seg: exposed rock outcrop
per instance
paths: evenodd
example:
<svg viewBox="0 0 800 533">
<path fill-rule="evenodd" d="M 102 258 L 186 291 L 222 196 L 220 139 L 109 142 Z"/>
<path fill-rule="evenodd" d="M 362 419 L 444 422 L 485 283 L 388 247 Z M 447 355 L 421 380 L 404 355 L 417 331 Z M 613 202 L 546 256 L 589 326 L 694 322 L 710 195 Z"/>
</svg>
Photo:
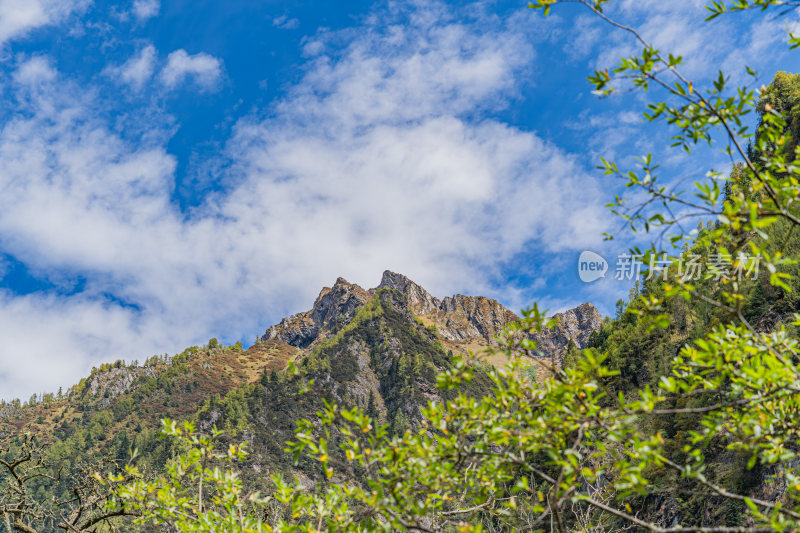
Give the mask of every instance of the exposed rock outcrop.
<svg viewBox="0 0 800 533">
<path fill-rule="evenodd" d="M 405 276 L 386 270 L 378 288 L 385 287 L 400 290 L 407 298 L 412 311 L 419 317 L 424 317 L 436 327 L 440 336 L 444 339 L 458 341 L 480 338 L 488 343 L 493 343 L 495 338 L 507 323 L 519 317 L 495 300 L 480 296 L 466 296 L 460 294 L 440 300 L 432 296 L 423 288 Z"/>
<path fill-rule="evenodd" d="M 352 284 L 340 277 L 332 287 L 323 287 L 311 310 L 285 318 L 278 324 L 270 327 L 262 338 L 264 340 L 278 339 L 292 346 L 303 349 L 309 346 L 316 341 L 336 333 L 353 318 L 357 310 L 371 298 L 371 294 L 356 284 Z"/>
<path fill-rule="evenodd" d="M 421 316 L 430 313 L 439 309 L 442 303 L 439 299 L 435 298 L 422 287 L 405 276 L 388 270 L 383 273 L 382 279 L 377 288 L 371 290 L 370 292 L 374 292 L 378 289 L 383 288 L 397 289 L 404 294 L 408 300 L 411 309 L 416 315 Z"/>
<path fill-rule="evenodd" d="M 456 343 L 471 343 L 470 349 L 496 344 L 496 337 L 509 322 L 517 320 L 518 316 L 495 300 L 481 296 L 467 296 L 459 294 L 439 300 L 421 286 L 404 275 L 387 270 L 383 274 L 380 285 L 368 291 L 339 277 L 332 288 L 324 288 L 320 293 L 311 310 L 285 319 L 268 329 L 262 340 L 279 339 L 294 347 L 305 349 L 321 339 L 331 336 L 352 320 L 358 308 L 365 304 L 379 289 L 397 290 L 406 297 L 410 310 L 427 324 L 435 327 L 442 339 Z M 586 303 L 574 309 L 555 315 L 560 319 L 557 327 L 535 336 L 544 355 L 561 357 L 565 353 L 570 340 L 579 348 L 585 348 L 590 334 L 600 326 L 602 317 L 597 309 L 590 304 Z"/>
<path fill-rule="evenodd" d="M 437 321 L 441 336 L 448 338 L 467 338 L 480 336 L 489 341 L 494 341 L 495 338 L 509 322 L 517 320 L 518 316 L 493 299 L 480 296 L 475 297 L 458 294 L 444 299 L 440 308 L 444 322 L 440 327 Z"/>
<path fill-rule="evenodd" d="M 554 355 L 560 358 L 566 351 L 571 340 L 577 348 L 583 349 L 587 347 L 590 334 L 599 329 L 602 323 L 603 318 L 599 311 L 591 303 L 584 303 L 577 307 L 562 313 L 558 313 L 553 316 L 559 320 L 554 328 L 543 331 L 533 337 L 538 342 L 538 349 L 544 354 L 549 356 Z"/>
<path fill-rule="evenodd" d="M 148 369 L 140 367 L 133 368 L 126 366 L 120 366 L 111 369 L 105 372 L 100 372 L 93 374 L 88 384 L 89 389 L 92 395 L 96 395 L 102 392 L 105 397 L 99 402 L 102 407 L 108 407 L 112 399 L 129 390 L 140 373 L 147 373 Z"/>
</svg>

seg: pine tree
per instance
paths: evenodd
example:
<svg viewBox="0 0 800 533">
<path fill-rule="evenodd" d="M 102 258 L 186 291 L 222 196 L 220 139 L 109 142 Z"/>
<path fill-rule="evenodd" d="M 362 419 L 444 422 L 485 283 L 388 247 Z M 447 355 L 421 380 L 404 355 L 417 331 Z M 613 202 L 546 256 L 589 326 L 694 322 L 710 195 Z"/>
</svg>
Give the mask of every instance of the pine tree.
<svg viewBox="0 0 800 533">
<path fill-rule="evenodd" d="M 367 406 L 365 412 L 365 414 L 371 418 L 376 421 L 378 420 L 379 414 L 377 409 L 375 405 L 375 401 L 373 391 L 370 391 Z"/>
<path fill-rule="evenodd" d="M 391 427 L 391 434 L 394 436 L 401 436 L 410 428 L 407 418 L 402 410 L 403 409 L 398 409 L 395 414 Z"/>
</svg>

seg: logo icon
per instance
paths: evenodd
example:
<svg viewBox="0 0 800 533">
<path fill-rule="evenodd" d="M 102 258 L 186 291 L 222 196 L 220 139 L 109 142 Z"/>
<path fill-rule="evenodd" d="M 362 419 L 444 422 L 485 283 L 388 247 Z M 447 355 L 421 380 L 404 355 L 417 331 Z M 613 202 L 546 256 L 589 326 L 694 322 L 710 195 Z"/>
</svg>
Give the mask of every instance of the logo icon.
<svg viewBox="0 0 800 533">
<path fill-rule="evenodd" d="M 578 271 L 579 277 L 582 282 L 589 283 L 593 282 L 600 278 L 603 278 L 608 269 L 608 264 L 604 257 L 592 251 L 583 251 L 580 255 L 578 262 Z"/>
</svg>

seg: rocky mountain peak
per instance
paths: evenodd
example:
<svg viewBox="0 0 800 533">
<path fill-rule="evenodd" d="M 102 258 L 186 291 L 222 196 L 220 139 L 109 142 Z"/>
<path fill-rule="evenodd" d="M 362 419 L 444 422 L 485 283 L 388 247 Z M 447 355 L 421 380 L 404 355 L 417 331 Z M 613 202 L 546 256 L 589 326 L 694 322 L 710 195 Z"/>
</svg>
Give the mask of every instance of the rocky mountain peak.
<svg viewBox="0 0 800 533">
<path fill-rule="evenodd" d="M 320 292 L 311 310 L 282 319 L 280 323 L 270 327 L 261 340 L 279 339 L 292 346 L 303 349 L 309 346 L 318 339 L 334 334 L 345 325 L 350 322 L 359 308 L 371 299 L 371 294 L 356 284 L 352 284 L 340 276 L 332 287 L 324 287 Z"/>
<path fill-rule="evenodd" d="M 310 312 L 319 316 L 327 315 L 331 310 L 340 306 L 347 306 L 347 301 L 360 301 L 362 304 L 369 299 L 370 294 L 358 285 L 350 283 L 345 278 L 339 277 L 332 287 L 323 287 L 320 292 Z"/>
<path fill-rule="evenodd" d="M 379 288 L 390 288 L 400 291 L 405 295 L 414 314 L 435 325 L 441 337 L 447 340 L 460 341 L 480 338 L 484 341 L 492 343 L 497 335 L 509 321 L 516 320 L 517 316 L 495 300 L 480 296 L 467 296 L 459 294 L 439 300 L 422 287 L 404 275 L 387 270 L 383 274 Z"/>
<path fill-rule="evenodd" d="M 307 348 L 319 340 L 333 335 L 352 320 L 359 308 L 370 300 L 379 289 L 391 289 L 403 294 L 410 310 L 425 323 L 436 328 L 441 338 L 457 345 L 464 344 L 464 349 L 477 349 L 481 346 L 496 344 L 496 337 L 510 321 L 518 320 L 518 316 L 495 300 L 481 296 L 469 296 L 458 294 L 439 300 L 421 286 L 404 275 L 386 269 L 378 286 L 368 291 L 339 277 L 332 287 L 326 287 L 321 290 L 311 310 L 285 318 L 267 330 L 262 340 L 278 339 L 292 346 L 303 349 Z M 579 348 L 586 347 L 590 333 L 600 327 L 603 318 L 593 305 L 586 303 L 570 310 L 556 315 L 559 319 L 558 325 L 552 330 L 545 331 L 536 337 L 541 351 L 548 355 L 562 356 L 571 340 Z"/>
<path fill-rule="evenodd" d="M 518 319 L 518 316 L 495 300 L 481 296 L 467 296 L 459 294 L 443 299 L 439 308 L 440 313 L 435 313 L 433 317 L 442 336 L 451 340 L 463 340 L 476 337 L 480 337 L 493 344 L 496 337 L 508 323 Z"/>
<path fill-rule="evenodd" d="M 440 300 L 434 297 L 422 287 L 405 276 L 388 270 L 383 273 L 381 282 L 376 289 L 372 289 L 371 292 L 381 288 L 386 288 L 398 290 L 404 294 L 408 300 L 411 310 L 418 315 L 424 315 L 439 308 L 441 304 Z"/>
<path fill-rule="evenodd" d="M 577 307 L 564 312 L 553 315 L 558 321 L 555 327 L 549 330 L 545 330 L 534 336 L 540 351 L 545 354 L 561 357 L 566 353 L 570 340 L 580 349 L 587 348 L 590 334 L 599 329 L 603 321 L 603 317 L 596 307 L 590 303 L 583 303 Z"/>
</svg>

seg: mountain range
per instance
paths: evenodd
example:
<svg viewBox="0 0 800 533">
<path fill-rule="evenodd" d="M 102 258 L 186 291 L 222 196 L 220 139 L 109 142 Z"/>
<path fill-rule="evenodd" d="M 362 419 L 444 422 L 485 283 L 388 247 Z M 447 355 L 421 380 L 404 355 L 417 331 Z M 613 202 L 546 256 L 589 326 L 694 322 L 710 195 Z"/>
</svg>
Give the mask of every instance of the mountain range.
<svg viewBox="0 0 800 533">
<path fill-rule="evenodd" d="M 49 436 L 53 463 L 101 456 L 126 458 L 135 447 L 143 454 L 140 460 L 161 466 L 169 455 L 156 436 L 161 418 L 196 420 L 204 430 L 214 425 L 234 435 L 244 434 L 254 445 L 250 472 L 284 468 L 311 477 L 314 468 L 296 470 L 283 448 L 293 435 L 296 420 L 313 415 L 326 401 L 364 408 L 379 421 L 390 424 L 394 432 L 401 431 L 420 417 L 420 407 L 443 396 L 436 386 L 436 375 L 450 365 L 450 356 L 476 354 L 497 345 L 497 334 L 518 316 L 493 299 L 477 296 L 456 295 L 439 299 L 403 275 L 386 270 L 378 287 L 367 290 L 340 277 L 331 287 L 323 287 L 310 310 L 293 315 L 267 328 L 263 336 L 246 351 L 240 343 L 225 347 L 212 338 L 207 345 L 190 347 L 176 356 L 154 356 L 141 363 L 119 361 L 102 365 L 64 393 L 35 396 L 27 402 L 14 401 L 0 404 L 0 435 L 25 431 Z M 580 348 L 586 347 L 589 337 L 604 321 L 597 308 L 587 303 L 560 314 L 557 326 L 536 336 L 543 356 L 561 358 L 571 343 Z M 471 393 L 484 395 L 490 384 L 483 373 L 475 378 Z M 504 364 L 506 358 L 496 355 L 488 359 L 491 364 Z M 286 370 L 290 362 L 298 369 L 294 374 Z"/>
<path fill-rule="evenodd" d="M 409 310 L 426 325 L 433 327 L 443 344 L 448 348 L 465 354 L 470 350 L 476 352 L 483 348 L 496 345 L 497 336 L 509 322 L 518 320 L 518 316 L 497 301 L 483 296 L 467 296 L 458 294 L 440 299 L 433 296 L 425 289 L 404 275 L 385 270 L 378 286 L 368 290 L 339 277 L 332 287 L 323 287 L 311 310 L 291 316 L 268 328 L 260 341 L 279 340 L 295 348 L 308 349 L 321 340 L 334 335 L 350 322 L 359 308 L 366 304 L 381 289 L 397 290 L 406 298 Z M 603 317 L 591 303 L 585 303 L 575 308 L 553 316 L 558 319 L 557 326 L 535 337 L 544 356 L 562 356 L 571 340 L 577 348 L 585 348 L 590 334 L 598 329 Z"/>
</svg>

